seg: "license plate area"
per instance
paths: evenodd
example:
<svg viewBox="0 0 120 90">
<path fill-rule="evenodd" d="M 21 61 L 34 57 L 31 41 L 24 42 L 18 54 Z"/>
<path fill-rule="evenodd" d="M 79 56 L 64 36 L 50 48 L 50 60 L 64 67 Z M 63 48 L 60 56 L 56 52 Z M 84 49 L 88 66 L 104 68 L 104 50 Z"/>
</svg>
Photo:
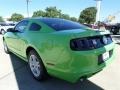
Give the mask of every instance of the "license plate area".
<svg viewBox="0 0 120 90">
<path fill-rule="evenodd" d="M 111 50 L 106 52 L 99 55 L 98 58 L 98 65 L 102 64 L 103 63 L 107 60 L 110 59 L 113 54 L 113 49 Z"/>
<path fill-rule="evenodd" d="M 110 58 L 109 52 L 106 52 L 102 54 L 102 58 L 104 62 L 105 61 Z"/>
</svg>

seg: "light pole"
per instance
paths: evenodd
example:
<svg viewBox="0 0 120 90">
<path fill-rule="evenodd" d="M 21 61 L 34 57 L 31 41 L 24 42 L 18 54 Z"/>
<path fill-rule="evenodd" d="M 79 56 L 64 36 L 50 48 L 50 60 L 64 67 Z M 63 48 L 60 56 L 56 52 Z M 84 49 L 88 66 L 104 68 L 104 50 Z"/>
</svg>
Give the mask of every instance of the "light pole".
<svg viewBox="0 0 120 90">
<path fill-rule="evenodd" d="M 101 5 L 101 1 L 103 0 L 95 0 L 96 2 L 97 13 L 96 14 L 96 22 L 100 21 L 100 15 Z"/>
<path fill-rule="evenodd" d="M 30 0 L 26 0 L 27 8 L 27 15 L 29 18 L 29 4 Z"/>
</svg>

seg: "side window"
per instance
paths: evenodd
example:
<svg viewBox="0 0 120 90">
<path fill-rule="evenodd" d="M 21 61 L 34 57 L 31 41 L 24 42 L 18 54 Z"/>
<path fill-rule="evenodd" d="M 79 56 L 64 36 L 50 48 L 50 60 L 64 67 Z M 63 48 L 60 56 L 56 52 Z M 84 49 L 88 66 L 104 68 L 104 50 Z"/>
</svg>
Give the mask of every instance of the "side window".
<svg viewBox="0 0 120 90">
<path fill-rule="evenodd" d="M 18 30 L 22 32 L 23 31 L 26 29 L 29 22 L 26 20 L 24 20 L 20 22 L 16 25 L 15 30 Z"/>
<path fill-rule="evenodd" d="M 40 25 L 36 23 L 32 23 L 29 28 L 30 31 L 38 31 L 42 28 L 41 27 Z"/>
</svg>

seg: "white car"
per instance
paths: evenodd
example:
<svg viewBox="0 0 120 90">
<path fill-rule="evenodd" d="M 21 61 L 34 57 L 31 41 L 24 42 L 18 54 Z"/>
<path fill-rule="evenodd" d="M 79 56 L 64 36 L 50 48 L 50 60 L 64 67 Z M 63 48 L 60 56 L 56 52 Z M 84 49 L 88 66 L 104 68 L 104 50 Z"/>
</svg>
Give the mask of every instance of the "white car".
<svg viewBox="0 0 120 90">
<path fill-rule="evenodd" d="M 5 34 L 7 30 L 7 29 L 12 28 L 14 28 L 15 24 L 13 23 L 5 24 L 7 23 L 1 23 L 0 26 L 0 32 L 1 34 Z"/>
</svg>

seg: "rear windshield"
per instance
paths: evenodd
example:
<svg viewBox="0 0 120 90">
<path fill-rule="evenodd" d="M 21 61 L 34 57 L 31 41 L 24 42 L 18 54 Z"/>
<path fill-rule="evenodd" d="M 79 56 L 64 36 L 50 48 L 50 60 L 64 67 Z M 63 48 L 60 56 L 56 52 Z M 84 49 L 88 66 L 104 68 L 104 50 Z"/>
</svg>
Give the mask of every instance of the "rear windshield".
<svg viewBox="0 0 120 90">
<path fill-rule="evenodd" d="M 49 19 L 44 18 L 39 20 L 46 24 L 50 27 L 57 31 L 68 30 L 75 29 L 79 29 L 84 28 L 82 29 L 89 28 L 76 22 L 71 21 L 62 19 L 53 18 L 49 18 Z"/>
</svg>

